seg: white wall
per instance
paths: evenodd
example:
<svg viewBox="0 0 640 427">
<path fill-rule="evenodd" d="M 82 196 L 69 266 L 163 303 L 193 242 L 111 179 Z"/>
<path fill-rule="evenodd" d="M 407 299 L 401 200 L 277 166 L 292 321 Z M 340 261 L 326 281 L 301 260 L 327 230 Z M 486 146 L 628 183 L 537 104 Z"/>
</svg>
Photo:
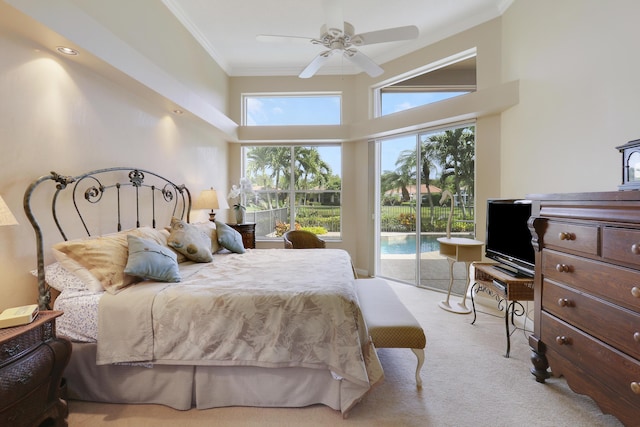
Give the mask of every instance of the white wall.
<svg viewBox="0 0 640 427">
<path fill-rule="evenodd" d="M 599 191 L 616 191 L 621 181 L 621 156 L 615 147 L 640 137 L 640 103 L 637 98 L 640 91 L 638 40 L 635 30 L 640 12 L 640 2 L 632 0 L 601 1 L 597 0 L 516 0 L 503 16 L 503 79 L 520 79 L 520 103 L 502 115 L 502 142 L 501 195 L 518 196 L 528 193 Z"/>
<path fill-rule="evenodd" d="M 31 181 L 52 171 L 71 176 L 93 169 L 117 166 L 134 166 L 159 172 L 175 182 L 184 183 L 195 193 L 212 185 L 226 189 L 227 165 L 227 143 L 218 136 L 210 125 L 190 115 L 174 116 L 163 106 L 141 97 L 74 62 L 60 57 L 0 26 L 0 186 L 0 192 L 20 224 L 16 226 L 0 227 L 0 310 L 12 306 L 36 302 L 36 280 L 27 273 L 36 267 L 34 233 L 22 209 L 23 193 Z"/>
</svg>

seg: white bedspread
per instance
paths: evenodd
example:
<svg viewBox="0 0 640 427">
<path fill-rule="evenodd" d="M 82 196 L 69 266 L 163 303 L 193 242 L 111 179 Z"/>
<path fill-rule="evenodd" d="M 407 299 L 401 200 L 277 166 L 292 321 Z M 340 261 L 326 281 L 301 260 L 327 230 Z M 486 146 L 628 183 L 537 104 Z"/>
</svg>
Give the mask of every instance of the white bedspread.
<svg viewBox="0 0 640 427">
<path fill-rule="evenodd" d="M 99 314 L 98 364 L 129 362 L 150 362 L 162 364 L 231 366 L 300 367 L 330 370 L 335 376 L 345 379 L 349 397 L 342 409 L 348 408 L 374 384 L 382 378 L 382 369 L 369 339 L 355 293 L 353 272 L 349 256 L 345 251 L 332 249 L 296 250 L 273 249 L 269 250 L 250 250 L 243 254 L 215 256 L 212 263 L 196 264 L 183 269 L 183 281 L 179 283 L 158 283 L 146 282 L 127 288 L 116 295 L 104 294 L 100 301 Z"/>
</svg>

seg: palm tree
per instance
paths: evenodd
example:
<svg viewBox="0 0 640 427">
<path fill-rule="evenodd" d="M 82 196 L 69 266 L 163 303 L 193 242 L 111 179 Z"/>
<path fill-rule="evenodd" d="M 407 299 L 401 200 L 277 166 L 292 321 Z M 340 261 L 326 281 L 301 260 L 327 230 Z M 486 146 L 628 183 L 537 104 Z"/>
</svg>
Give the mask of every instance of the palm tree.
<svg viewBox="0 0 640 427">
<path fill-rule="evenodd" d="M 296 159 L 297 167 L 296 172 L 299 172 L 296 182 L 296 188 L 307 190 L 311 187 L 321 187 L 328 182 L 331 175 L 331 168 L 321 157 L 317 147 L 298 147 L 296 150 Z M 305 193 L 305 204 L 306 202 L 307 193 Z"/>
<path fill-rule="evenodd" d="M 272 204 L 269 189 L 274 189 L 276 192 L 276 209 L 280 204 L 280 199 L 277 194 L 278 190 L 284 187 L 280 184 L 285 184 L 289 181 L 291 165 L 290 160 L 291 152 L 291 148 L 287 147 L 253 147 L 247 154 L 248 163 L 247 170 L 256 173 L 260 170 L 266 172 L 270 172 L 271 181 L 267 183 L 265 180 L 265 188 L 267 191 L 269 207 L 272 208 Z"/>
<path fill-rule="evenodd" d="M 403 170 L 398 169 L 395 171 L 384 171 L 380 178 L 381 182 L 381 191 L 383 196 L 388 191 L 393 189 L 400 188 L 401 190 L 401 202 L 406 202 L 410 200 L 410 195 L 407 188 L 414 180 L 412 176 L 403 172 Z"/>
<path fill-rule="evenodd" d="M 475 158 L 475 146 L 474 127 L 458 128 L 452 130 L 448 130 L 430 137 L 429 140 L 433 144 L 437 151 L 436 155 L 438 162 L 443 167 L 441 178 L 443 186 L 449 176 L 452 178 L 454 191 L 459 197 L 462 195 L 461 189 L 463 183 L 467 183 L 472 189 L 474 181 L 473 174 Z M 460 199 L 463 218 L 466 218 L 466 206 Z"/>
</svg>

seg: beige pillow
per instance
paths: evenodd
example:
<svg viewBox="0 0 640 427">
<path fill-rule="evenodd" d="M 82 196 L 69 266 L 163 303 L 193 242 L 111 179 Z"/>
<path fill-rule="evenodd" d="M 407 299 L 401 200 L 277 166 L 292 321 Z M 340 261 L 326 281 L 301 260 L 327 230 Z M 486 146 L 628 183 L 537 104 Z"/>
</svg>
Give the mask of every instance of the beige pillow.
<svg viewBox="0 0 640 427">
<path fill-rule="evenodd" d="M 149 227 L 143 227 L 117 233 L 91 238 L 68 241 L 59 243 L 53 246 L 53 254 L 63 267 L 83 280 L 91 290 L 95 290 L 98 282 L 106 292 L 113 293 L 141 279 L 125 274 L 124 269 L 127 263 L 128 253 L 127 235 L 131 234 L 140 237 L 149 239 L 166 246 L 168 237 L 160 231 Z"/>
<path fill-rule="evenodd" d="M 184 221 L 174 217 L 171 222 L 170 234 L 167 243 L 172 248 L 186 256 L 189 260 L 197 262 L 209 262 L 213 260 L 212 251 L 212 244 L 211 236 L 206 233 L 199 228 Z"/>
<path fill-rule="evenodd" d="M 220 245 L 218 241 L 218 236 L 215 223 L 210 221 L 205 222 L 195 223 L 191 224 L 209 236 L 211 241 L 211 252 L 214 254 L 223 248 Z"/>
</svg>

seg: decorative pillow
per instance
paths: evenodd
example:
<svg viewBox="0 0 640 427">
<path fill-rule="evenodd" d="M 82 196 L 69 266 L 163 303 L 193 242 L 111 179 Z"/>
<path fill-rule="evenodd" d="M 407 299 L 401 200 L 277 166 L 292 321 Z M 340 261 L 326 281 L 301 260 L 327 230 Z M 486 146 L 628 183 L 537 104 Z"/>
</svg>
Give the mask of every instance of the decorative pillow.
<svg viewBox="0 0 640 427">
<path fill-rule="evenodd" d="M 91 292 L 101 292 L 105 290 L 102 284 L 89 270 L 66 254 L 52 247 L 52 252 L 54 257 L 63 268 L 78 278 Z"/>
<path fill-rule="evenodd" d="M 241 234 L 232 228 L 225 224 L 217 221 L 215 222 L 218 236 L 218 240 L 221 246 L 227 249 L 232 252 L 238 253 L 240 254 L 245 253 L 245 249 L 243 243 Z"/>
<path fill-rule="evenodd" d="M 214 222 L 208 221 L 207 222 L 195 223 L 191 224 L 208 235 L 211 241 L 211 252 L 214 254 L 219 251 L 221 247 L 218 241 L 216 226 Z"/>
<path fill-rule="evenodd" d="M 177 257 L 175 253 L 169 248 L 150 240 L 141 238 L 131 234 L 127 236 L 128 244 L 128 260 L 123 273 L 130 275 L 153 280 L 165 282 L 179 282 L 181 278 L 178 268 Z"/>
<path fill-rule="evenodd" d="M 65 269 L 60 262 L 55 262 L 45 267 L 45 280 L 48 285 L 60 292 L 67 288 L 71 289 L 86 290 L 89 288 L 85 284 L 79 277 Z M 31 274 L 37 278 L 38 274 L 38 270 L 31 270 Z M 99 290 L 99 291 L 103 291 L 101 284 Z"/>
<path fill-rule="evenodd" d="M 211 237 L 196 227 L 184 221 L 174 217 L 171 222 L 170 235 L 167 242 L 168 245 L 184 255 L 191 261 L 200 262 L 209 262 L 213 260 L 211 248 Z"/>
<path fill-rule="evenodd" d="M 180 263 L 187 261 L 187 259 L 184 255 L 177 251 L 173 248 L 169 246 L 168 245 L 168 239 L 170 235 L 170 229 L 168 226 L 166 229 L 160 230 L 159 231 L 162 238 L 164 239 L 162 245 L 167 247 L 176 254 L 177 258 L 177 262 Z"/>
<path fill-rule="evenodd" d="M 79 277 L 91 290 L 95 290 L 97 280 L 105 290 L 112 292 L 139 280 L 133 276 L 125 275 L 124 270 L 128 257 L 127 235 L 131 234 L 150 239 L 161 245 L 166 244 L 166 237 L 161 231 L 146 227 L 116 233 L 93 238 L 68 241 L 59 243 L 53 246 L 53 253 L 56 258 L 66 269 Z"/>
</svg>

